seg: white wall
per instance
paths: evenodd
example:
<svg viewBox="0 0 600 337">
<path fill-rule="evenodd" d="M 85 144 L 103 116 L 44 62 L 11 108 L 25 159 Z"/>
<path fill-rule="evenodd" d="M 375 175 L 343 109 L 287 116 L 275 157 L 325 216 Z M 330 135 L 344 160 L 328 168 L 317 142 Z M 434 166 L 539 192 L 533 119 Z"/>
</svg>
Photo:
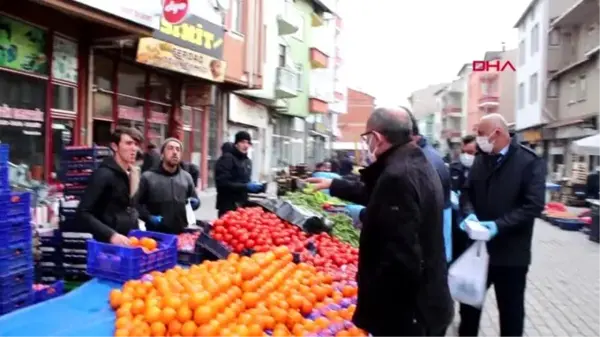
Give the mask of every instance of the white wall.
<svg viewBox="0 0 600 337">
<path fill-rule="evenodd" d="M 548 12 L 549 0 L 539 0 L 527 17 L 522 20 L 521 25 L 518 30 L 518 46 L 523 39 L 525 42 L 525 63 L 521 65 L 521 52 L 517 50 L 517 69 L 515 89 L 516 128 L 518 130 L 533 126 L 542 123 L 542 110 L 545 106 L 547 69 L 546 66 L 547 50 Z M 538 99 L 534 104 L 529 104 L 530 76 L 537 72 L 538 76 L 538 85 L 537 83 Z M 531 56 L 531 29 L 535 24 L 539 24 L 539 40 L 538 52 Z M 519 84 L 524 83 L 524 108 L 520 109 L 519 104 Z"/>
</svg>

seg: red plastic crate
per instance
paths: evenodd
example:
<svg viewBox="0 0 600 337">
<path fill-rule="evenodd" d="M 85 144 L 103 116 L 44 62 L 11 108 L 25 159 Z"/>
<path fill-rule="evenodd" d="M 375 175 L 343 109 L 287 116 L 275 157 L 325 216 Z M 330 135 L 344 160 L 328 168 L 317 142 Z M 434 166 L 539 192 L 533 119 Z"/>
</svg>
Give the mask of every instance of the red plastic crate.
<svg viewBox="0 0 600 337">
<path fill-rule="evenodd" d="M 146 253 L 140 248 L 123 247 L 105 243 L 98 242 L 92 239 L 87 241 L 87 272 L 90 276 L 122 282 L 132 279 L 137 279 L 145 274 L 156 270 L 161 271 L 174 267 L 177 263 L 177 237 L 173 235 L 147 231 L 134 230 L 129 233 L 129 235 L 137 238 L 148 237 L 155 239 L 158 244 L 158 249 L 150 253 Z"/>
</svg>

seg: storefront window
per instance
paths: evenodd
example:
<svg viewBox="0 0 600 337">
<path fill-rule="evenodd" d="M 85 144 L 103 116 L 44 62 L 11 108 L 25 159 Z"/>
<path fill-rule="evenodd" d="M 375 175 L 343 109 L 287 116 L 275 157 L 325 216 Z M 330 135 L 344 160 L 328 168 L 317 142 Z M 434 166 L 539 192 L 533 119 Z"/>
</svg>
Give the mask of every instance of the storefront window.
<svg viewBox="0 0 600 337">
<path fill-rule="evenodd" d="M 43 180 L 44 148 L 44 137 L 46 85 L 46 80 L 0 71 L 0 142 L 9 144 L 11 148 L 9 160 L 13 165 L 19 166 L 24 173 L 22 178 L 19 182 L 26 185 L 32 180 L 39 181 Z"/>
<path fill-rule="evenodd" d="M 98 88 L 111 91 L 113 90 L 113 85 L 114 67 L 115 65 L 113 61 L 107 57 L 95 55 L 93 59 L 94 59 L 94 77 L 94 85 Z"/>
<path fill-rule="evenodd" d="M 208 183 L 208 187 L 214 187 L 214 166 L 219 155 L 218 150 L 221 147 L 218 143 L 218 114 L 215 108 L 211 106 L 209 114 L 208 133 L 209 131 L 208 144 Z"/>
<path fill-rule="evenodd" d="M 96 92 L 93 97 L 93 114 L 94 118 L 113 119 L 113 95 L 109 94 Z"/>
<path fill-rule="evenodd" d="M 76 111 L 76 88 L 69 86 L 53 84 L 53 109 L 65 111 Z"/>
<path fill-rule="evenodd" d="M 118 113 L 118 118 L 117 125 L 132 127 L 136 128 L 144 135 L 144 109 L 145 101 L 143 100 L 117 95 Z"/>
<path fill-rule="evenodd" d="M 77 43 L 58 36 L 54 36 L 53 43 L 53 52 L 52 75 L 53 80 L 57 80 L 76 83 L 78 78 L 78 72 Z"/>
<path fill-rule="evenodd" d="M 171 81 L 168 77 L 160 76 L 153 73 L 150 78 L 150 100 L 152 101 L 166 103 L 171 103 L 171 97 L 172 90 L 171 85 Z"/>
<path fill-rule="evenodd" d="M 127 63 L 120 63 L 118 69 L 118 93 L 142 98 L 145 97 L 145 79 L 146 75 L 143 69 Z"/>
<path fill-rule="evenodd" d="M 60 158 L 64 147 L 73 145 L 73 139 L 74 124 L 75 124 L 74 120 L 62 119 L 53 119 L 52 124 L 52 157 L 53 162 L 52 165 L 52 178 L 55 179 L 60 171 Z"/>
<path fill-rule="evenodd" d="M 166 137 L 166 133 L 168 124 L 168 114 L 171 108 L 170 106 L 156 104 L 152 104 L 150 107 L 149 121 L 148 141 L 153 143 L 159 146 L 163 142 Z"/>
</svg>

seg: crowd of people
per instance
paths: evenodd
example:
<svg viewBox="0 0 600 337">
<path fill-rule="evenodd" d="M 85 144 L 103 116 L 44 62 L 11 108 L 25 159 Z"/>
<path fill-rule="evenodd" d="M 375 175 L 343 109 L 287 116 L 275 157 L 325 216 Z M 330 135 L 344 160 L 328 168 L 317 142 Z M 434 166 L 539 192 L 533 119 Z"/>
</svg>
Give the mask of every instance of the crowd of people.
<svg viewBox="0 0 600 337">
<path fill-rule="evenodd" d="M 357 308 L 353 318 L 355 324 L 375 336 L 444 336 L 454 316 L 454 304 L 449 291 L 447 279 L 448 267 L 469 247 L 470 239 L 463 231 L 466 220 L 479 221 L 493 237 L 487 244 L 490 257 L 488 285 L 494 285 L 500 317 L 500 335 L 520 337 L 523 333 L 525 283 L 531 256 L 531 244 L 534 220 L 544 208 L 545 163 L 532 150 L 519 144 L 509 133 L 507 123 L 499 114 L 489 114 L 481 119 L 476 135 L 464 137 L 459 160 L 448 165 L 420 133 L 415 118 L 407 108 L 377 108 L 370 116 L 362 137 L 368 149 L 370 164 L 359 172 L 360 179 L 352 179 L 353 164 L 350 158 L 334 158 L 318 165 L 312 177 L 306 180 L 317 190 L 326 190 L 333 196 L 349 201 L 346 211 L 361 228 L 357 279 L 359 292 Z M 143 156 L 138 155 L 142 137 L 135 129 L 118 127 L 112 135 L 110 145 L 114 155 L 105 159 L 94 173 L 90 184 L 79 204 L 78 215 L 97 240 L 128 246 L 127 232 L 138 227 L 139 218 L 149 230 L 178 234 L 187 226 L 186 207 L 197 209 L 200 205 L 195 186 L 198 180 L 198 167 L 182 161 L 183 145 L 178 139 L 168 138 L 158 147 L 151 145 Z M 246 131 L 236 133 L 234 143 L 225 143 L 215 167 L 218 216 L 245 204 L 249 193 L 264 192 L 265 184 L 250 180 L 252 164 L 247 155 L 253 141 Z M 476 336 L 478 331 L 481 309 L 461 304 L 459 336 Z M 140 182 L 134 182 L 136 161 L 142 161 Z"/>
</svg>

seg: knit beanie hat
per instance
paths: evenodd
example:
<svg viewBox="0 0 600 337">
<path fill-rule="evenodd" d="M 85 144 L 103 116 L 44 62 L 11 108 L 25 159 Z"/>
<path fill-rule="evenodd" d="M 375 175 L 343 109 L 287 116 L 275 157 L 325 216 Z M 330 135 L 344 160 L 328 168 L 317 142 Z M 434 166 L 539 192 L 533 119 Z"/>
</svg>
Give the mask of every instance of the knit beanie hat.
<svg viewBox="0 0 600 337">
<path fill-rule="evenodd" d="M 161 146 L 161 150 L 160 152 L 161 154 L 164 152 L 166 145 L 170 142 L 176 142 L 180 147 L 183 152 L 183 144 L 179 139 L 172 137 L 168 137 L 170 138 L 165 139 Z"/>
<path fill-rule="evenodd" d="M 247 140 L 249 144 L 252 144 L 251 138 L 250 134 L 246 131 L 240 131 L 235 134 L 235 138 L 234 143 L 236 144 L 245 140 L 246 142 Z"/>
</svg>

